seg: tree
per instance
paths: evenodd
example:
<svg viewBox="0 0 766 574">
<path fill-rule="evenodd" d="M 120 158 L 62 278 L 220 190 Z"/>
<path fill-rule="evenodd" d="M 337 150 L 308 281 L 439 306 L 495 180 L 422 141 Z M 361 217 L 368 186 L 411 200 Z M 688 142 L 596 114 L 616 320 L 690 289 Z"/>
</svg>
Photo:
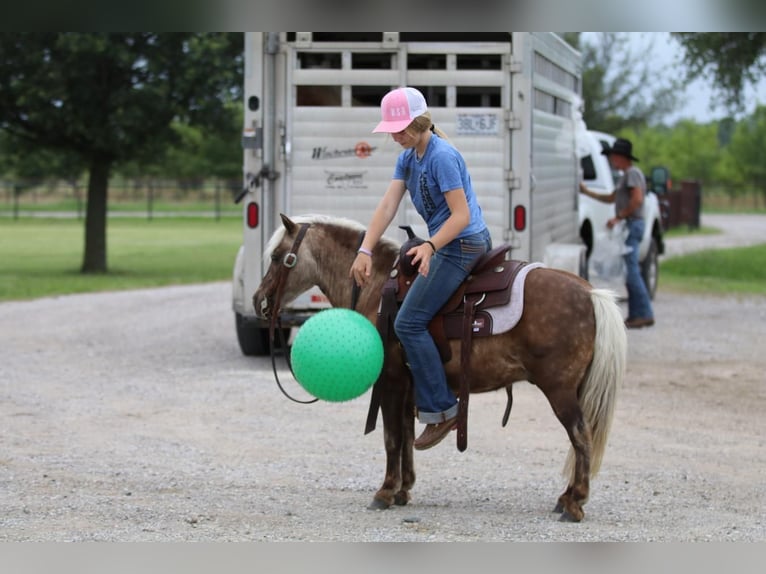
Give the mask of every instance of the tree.
<svg viewBox="0 0 766 574">
<path fill-rule="evenodd" d="M 684 60 L 688 67 L 687 77 L 691 79 L 701 75 L 712 79 L 714 88 L 722 102 L 732 111 L 742 111 L 744 107 L 741 100 L 742 93 L 746 85 L 755 84 L 766 70 L 766 32 L 729 32 L 725 33 L 673 33 L 672 36 L 678 40 L 684 50 Z"/>
<path fill-rule="evenodd" d="M 241 178 L 242 171 L 240 134 L 243 121 L 243 109 L 241 104 L 230 103 L 226 108 L 216 131 L 204 130 L 198 127 L 176 122 L 173 127 L 179 139 L 179 144 L 168 150 L 164 162 L 165 168 L 163 172 L 166 177 L 171 178 L 203 179 L 207 177 L 216 177 L 226 179 Z"/>
<path fill-rule="evenodd" d="M 0 128 L 26 144 L 46 149 L 65 150 L 78 156 L 88 171 L 88 198 L 84 254 L 81 270 L 85 273 L 107 272 L 106 229 L 108 179 L 115 165 L 156 154 L 175 139 L 177 132 L 171 128 L 174 121 L 213 126 L 226 117 L 226 103 L 238 97 L 242 81 L 243 38 L 240 34 L 185 33 L 7 33 L 0 35 Z"/>
<path fill-rule="evenodd" d="M 718 174 L 717 170 L 723 154 L 718 134 L 719 129 L 717 123 L 699 124 L 691 120 L 681 120 L 671 128 L 664 126 L 647 127 L 638 131 L 622 130 L 619 135 L 632 141 L 636 155 L 640 158 L 640 165 L 647 175 L 652 167 L 662 165 L 669 168 L 674 180 L 695 179 L 707 184 L 715 180 Z"/>
<path fill-rule="evenodd" d="M 584 103 L 583 118 L 590 129 L 614 133 L 626 128 L 638 128 L 656 122 L 676 108 L 680 84 L 680 80 L 653 66 L 653 62 L 642 54 L 634 54 L 628 46 L 629 37 L 625 34 L 611 33 L 599 33 L 594 42 L 583 42 L 582 36 L 578 39 L 571 34 L 565 35 L 566 39 L 581 50 L 583 57 L 582 92 Z"/>
<path fill-rule="evenodd" d="M 766 147 L 766 106 L 759 106 L 751 116 L 739 122 L 736 127 L 729 146 L 733 166 L 744 184 L 756 188 L 760 193 L 765 204 L 766 202 L 766 166 L 763 161 L 763 151 Z"/>
</svg>

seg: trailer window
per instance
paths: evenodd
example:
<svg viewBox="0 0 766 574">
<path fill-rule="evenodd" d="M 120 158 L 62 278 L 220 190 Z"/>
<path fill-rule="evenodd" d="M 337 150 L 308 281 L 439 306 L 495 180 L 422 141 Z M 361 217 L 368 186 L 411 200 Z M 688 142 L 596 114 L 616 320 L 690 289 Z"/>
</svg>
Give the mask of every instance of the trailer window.
<svg viewBox="0 0 766 574">
<path fill-rule="evenodd" d="M 572 107 L 571 103 L 541 90 L 537 89 L 535 91 L 535 109 L 555 115 L 570 118 L 572 113 Z"/>
<path fill-rule="evenodd" d="M 540 90 L 535 90 L 535 109 L 549 113 L 553 114 L 555 110 L 555 99 L 552 95 L 547 93 Z"/>
<path fill-rule="evenodd" d="M 445 54 L 416 54 L 407 54 L 407 63 L 408 69 L 415 70 L 442 70 L 446 69 L 447 58 Z"/>
<path fill-rule="evenodd" d="M 505 32 L 399 32 L 399 40 L 402 42 L 498 42 L 510 43 L 511 39 L 511 33 Z"/>
<path fill-rule="evenodd" d="M 458 54 L 456 63 L 457 69 L 474 70 L 498 70 L 502 69 L 502 58 L 500 54 L 468 54 L 462 55 Z"/>
<path fill-rule="evenodd" d="M 383 42 L 383 32 L 313 32 L 311 38 L 313 42 Z"/>
<path fill-rule="evenodd" d="M 393 69 L 393 54 L 389 53 L 352 53 L 352 69 Z"/>
<path fill-rule="evenodd" d="M 340 52 L 297 52 L 297 69 L 342 69 L 342 60 Z"/>
<path fill-rule="evenodd" d="M 378 107 L 383 97 L 391 88 L 387 86 L 352 86 L 351 89 L 352 98 L 351 107 Z"/>
<path fill-rule="evenodd" d="M 501 89 L 498 85 L 497 87 L 458 87 L 456 90 L 456 102 L 458 107 L 501 107 Z"/>
<path fill-rule="evenodd" d="M 432 107 L 446 107 L 447 103 L 446 87 L 442 86 L 418 86 L 414 86 L 423 94 L 427 102 L 429 108 Z"/>
<path fill-rule="evenodd" d="M 296 88 L 296 106 L 341 106 L 342 102 L 341 90 L 341 86 L 326 86 L 298 85 Z"/>
<path fill-rule="evenodd" d="M 573 74 L 567 71 L 560 66 L 539 53 L 535 53 L 535 73 L 539 74 L 571 91 L 579 92 L 579 79 Z"/>
</svg>

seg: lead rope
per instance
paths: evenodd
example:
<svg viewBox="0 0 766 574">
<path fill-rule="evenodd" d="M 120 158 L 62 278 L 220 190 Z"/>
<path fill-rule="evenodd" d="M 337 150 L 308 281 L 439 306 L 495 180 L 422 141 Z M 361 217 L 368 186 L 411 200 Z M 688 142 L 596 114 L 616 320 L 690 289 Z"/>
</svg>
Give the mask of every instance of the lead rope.
<svg viewBox="0 0 766 574">
<path fill-rule="evenodd" d="M 284 388 L 279 378 L 276 365 L 275 344 L 276 341 L 275 330 L 279 333 L 280 342 L 287 364 L 294 379 L 295 377 L 290 358 L 290 354 L 284 334 L 279 313 L 283 288 L 286 281 L 287 275 L 297 262 L 297 251 L 310 225 L 303 223 L 289 253 L 285 255 L 280 275 L 277 282 L 277 286 L 275 295 L 274 310 L 270 324 L 269 331 L 269 335 L 270 352 L 273 371 L 276 382 L 282 393 L 289 399 L 294 402 L 301 404 L 311 404 L 316 402 L 320 399 L 303 400 L 297 399 L 290 395 Z"/>
<path fill-rule="evenodd" d="M 311 404 L 317 402 L 318 398 L 307 400 L 296 399 L 285 390 L 280 381 L 276 365 L 275 344 L 275 330 L 279 333 L 280 344 L 284 354 L 286 362 L 293 377 L 297 381 L 294 372 L 287 343 L 279 314 L 275 312 L 270 325 L 270 352 L 273 372 L 277 384 L 282 393 L 291 401 L 301 404 Z M 281 301 L 281 291 L 287 275 L 297 261 L 297 251 L 308 228 L 304 223 L 290 251 L 285 257 L 283 264 L 283 271 L 278 282 L 278 287 L 275 299 L 275 309 L 278 309 Z M 352 278 L 352 296 L 351 309 L 355 311 L 361 290 Z M 364 239 L 365 232 L 361 232 L 359 240 L 360 247 Z"/>
</svg>

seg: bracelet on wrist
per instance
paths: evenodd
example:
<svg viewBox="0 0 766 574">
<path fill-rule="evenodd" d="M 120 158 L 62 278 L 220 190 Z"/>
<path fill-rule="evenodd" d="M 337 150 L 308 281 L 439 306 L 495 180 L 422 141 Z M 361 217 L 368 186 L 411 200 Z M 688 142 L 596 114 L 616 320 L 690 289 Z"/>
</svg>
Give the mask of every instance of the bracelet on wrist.
<svg viewBox="0 0 766 574">
<path fill-rule="evenodd" d="M 429 245 L 432 249 L 433 253 L 435 254 L 437 250 L 433 242 L 429 240 L 426 240 L 425 243 Z"/>
<path fill-rule="evenodd" d="M 370 257 L 372 257 L 372 251 L 363 247 L 359 247 L 358 251 L 356 252 L 364 254 Z"/>
</svg>

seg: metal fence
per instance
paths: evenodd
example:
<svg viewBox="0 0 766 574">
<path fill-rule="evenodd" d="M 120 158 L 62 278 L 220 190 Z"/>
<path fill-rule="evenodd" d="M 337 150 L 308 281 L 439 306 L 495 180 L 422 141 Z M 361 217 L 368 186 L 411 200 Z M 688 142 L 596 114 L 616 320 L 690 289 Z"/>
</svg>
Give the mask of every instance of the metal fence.
<svg viewBox="0 0 766 574">
<path fill-rule="evenodd" d="M 224 215 L 235 215 L 241 212 L 232 199 L 241 191 L 242 184 L 241 180 L 212 179 L 206 180 L 141 178 L 133 180 L 118 179 L 110 183 L 108 190 L 108 204 L 109 215 L 144 216 L 148 218 L 180 214 L 220 217 Z M 42 180 L 21 179 L 17 180 L 0 180 L 0 214 L 13 217 L 54 215 L 84 217 L 87 204 L 87 185 L 83 182 L 67 182 L 59 180 Z"/>
</svg>

